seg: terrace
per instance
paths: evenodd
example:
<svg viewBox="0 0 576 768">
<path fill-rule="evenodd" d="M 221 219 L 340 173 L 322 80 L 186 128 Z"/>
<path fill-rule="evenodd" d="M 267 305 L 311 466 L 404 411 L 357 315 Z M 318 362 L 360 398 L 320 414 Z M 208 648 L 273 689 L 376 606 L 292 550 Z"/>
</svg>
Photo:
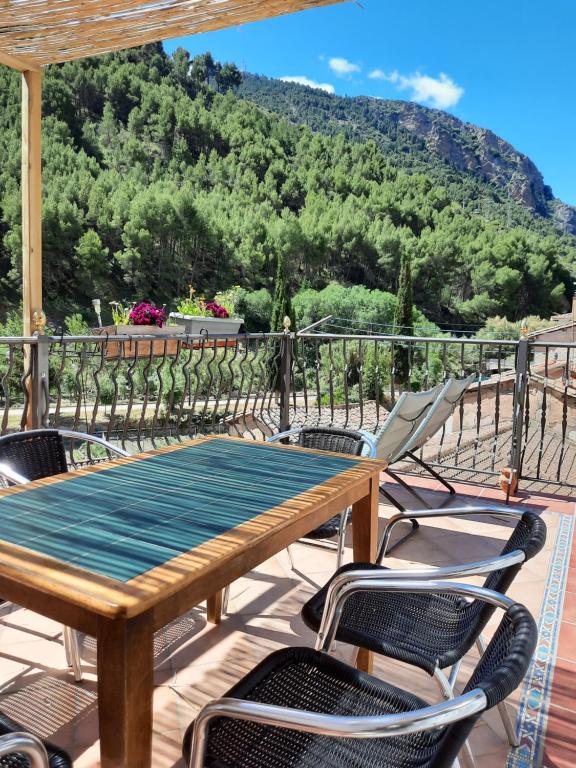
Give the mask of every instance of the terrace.
<svg viewBox="0 0 576 768">
<path fill-rule="evenodd" d="M 500 719 L 491 711 L 472 731 L 471 746 L 479 766 L 562 768 L 574 759 L 576 583 L 573 537 L 576 489 L 575 380 L 576 344 L 565 341 L 473 341 L 468 339 L 329 334 L 313 329 L 300 333 L 227 336 L 223 339 L 177 335 L 61 337 L 45 336 L 42 311 L 40 102 L 43 65 L 328 3 L 323 1 L 275 2 L 134 3 L 52 3 L 38 0 L 0 10 L 0 61 L 23 72 L 23 265 L 24 337 L 0 339 L 1 434 L 48 426 L 78 430 L 107 439 L 131 453 L 164 446 L 209 433 L 260 439 L 293 425 L 330 425 L 366 430 L 377 436 L 402 390 L 423 390 L 450 377 L 476 372 L 476 381 L 448 423 L 422 450 L 427 461 L 456 483 L 457 503 L 509 502 L 541 513 L 548 527 L 548 542 L 537 560 L 523 568 L 509 594 L 528 606 L 537 620 L 540 634 L 538 650 L 524 683 L 512 697 L 522 746 L 510 753 Z M 184 766 L 180 756 L 183 734 L 203 704 L 223 693 L 271 651 L 284 646 L 314 645 L 314 637 L 300 619 L 300 607 L 334 572 L 334 552 L 295 544 L 293 571 L 284 552 L 234 582 L 228 612 L 219 625 L 211 625 L 202 603 L 155 634 L 153 766 Z M 63 666 L 61 625 L 9 602 L 0 607 L 0 710 L 69 752 L 77 768 L 95 768 L 100 760 L 95 639 L 85 633 L 80 637 L 84 679 L 78 684 Z M 401 545 L 387 561 L 390 567 L 438 566 L 493 557 L 510 530 L 505 523 L 471 516 L 467 518 L 442 518 L 423 526 L 420 534 Z M 374 674 L 436 702 L 437 689 L 422 673 L 376 658 Z M 444 491 L 409 463 L 401 467 L 430 506 L 449 506 Z M 519 491 L 499 488 L 502 468 L 520 481 Z M 98 449 L 70 456 L 76 466 L 101 458 Z M 400 348 L 408 361 L 408 377 L 401 380 L 394 361 Z M 458 681 L 464 681 L 476 658 L 472 652 L 465 662 Z M 339 643 L 335 654 L 352 662 L 351 648 Z M 402 489 L 388 481 L 395 497 L 413 505 Z M 395 510 L 380 503 L 380 527 Z M 352 559 L 350 535 L 345 558 Z"/>
<path fill-rule="evenodd" d="M 541 512 L 549 528 L 546 550 L 523 570 L 509 593 L 527 605 L 539 620 L 541 648 L 524 685 L 513 697 L 523 747 L 510 753 L 501 722 L 492 714 L 474 729 L 471 744 L 479 765 L 563 767 L 575 752 L 569 725 L 574 716 L 573 685 L 574 574 L 573 531 L 576 489 L 573 370 L 574 344 L 551 347 L 531 341 L 477 341 L 449 338 L 413 338 L 313 333 L 241 335 L 220 339 L 169 334 L 164 337 L 36 337 L 2 340 L 2 430 L 10 432 L 25 425 L 61 427 L 103 436 L 131 453 L 172 444 L 204 434 L 240 436 L 248 440 L 261 439 L 289 425 L 323 425 L 366 430 L 378 435 L 395 400 L 405 388 L 425 389 L 449 376 L 477 372 L 477 379 L 443 430 L 428 442 L 422 455 L 456 485 L 457 497 L 450 501 L 440 485 L 406 462 L 400 467 L 430 506 L 507 502 L 500 485 L 500 469 L 512 466 L 520 479 L 520 489 L 508 502 Z M 210 624 L 201 605 L 155 635 L 154 766 L 179 766 L 182 735 L 201 705 L 218 696 L 272 650 L 287 645 L 312 645 L 314 638 L 298 616 L 303 603 L 334 571 L 335 553 L 297 543 L 293 549 L 294 572 L 285 553 L 271 559 L 233 584 L 229 610 L 219 627 Z M 71 752 L 75 766 L 98 766 L 98 741 L 95 640 L 84 636 L 81 646 L 86 675 L 79 685 L 62 668 L 62 634 L 58 624 L 9 604 L 0 620 L 3 654 L 0 673 L 3 683 L 1 709 Z M 389 567 L 435 566 L 493 557 L 508 530 L 501 520 L 438 518 L 397 549 L 389 559 Z M 377 659 L 376 675 L 437 700 L 434 684 L 414 670 Z M 393 368 L 394 349 L 403 346 L 410 359 L 410 382 L 400 382 Z M 388 478 L 388 488 L 411 509 L 416 503 Z M 380 503 L 380 525 L 396 510 Z M 99 457 L 79 452 L 72 457 L 77 465 Z M 350 648 L 339 644 L 336 654 L 349 659 Z M 352 560 L 349 537 L 345 559 Z M 23 348 L 31 349 L 26 364 Z"/>
</svg>

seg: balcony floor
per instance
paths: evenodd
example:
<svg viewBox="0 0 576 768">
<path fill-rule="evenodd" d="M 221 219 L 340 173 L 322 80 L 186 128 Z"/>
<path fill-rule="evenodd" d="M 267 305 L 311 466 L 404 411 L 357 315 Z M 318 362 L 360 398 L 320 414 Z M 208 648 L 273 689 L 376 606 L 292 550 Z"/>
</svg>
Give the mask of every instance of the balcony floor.
<svg viewBox="0 0 576 768">
<path fill-rule="evenodd" d="M 333 573 L 335 552 L 299 544 L 293 548 L 297 573 L 291 572 L 286 553 L 281 553 L 232 586 L 229 614 L 218 627 L 207 625 L 204 609 L 198 608 L 157 634 L 155 643 L 154 768 L 185 768 L 179 752 L 184 731 L 202 704 L 224 692 L 269 652 L 287 645 L 313 645 L 314 637 L 304 626 L 299 615 L 302 604 Z M 522 746 L 510 757 L 499 717 L 492 712 L 483 717 L 472 733 L 471 743 L 479 768 L 565 768 L 576 761 L 576 552 L 573 547 L 574 500 L 525 494 L 518 502 L 542 512 L 548 526 L 548 541 L 542 554 L 524 567 L 509 593 L 529 607 L 538 618 L 541 636 L 537 656 L 523 686 L 512 699 L 522 733 Z M 0 605 L 0 708 L 32 730 L 70 751 L 76 768 L 94 768 L 99 765 L 95 656 L 95 641 L 89 637 L 82 640 L 85 681 L 77 686 L 65 666 L 61 630 L 56 623 L 10 604 Z M 411 567 L 446 564 L 494 556 L 509 533 L 509 525 L 501 520 L 472 518 L 464 520 L 437 519 L 400 547 L 389 557 L 389 566 Z M 437 687 L 425 674 L 404 665 L 376 659 L 375 674 L 417 692 L 432 702 L 440 699 Z M 495 489 L 463 484 L 458 486 L 458 503 L 491 502 L 502 503 L 503 495 Z M 446 496 L 423 478 L 412 478 L 422 489 L 424 496 L 437 507 L 446 502 Z M 474 660 L 473 653 L 460 672 L 459 683 L 464 684 Z M 351 658 L 351 649 L 341 645 L 336 651 L 343 659 Z M 381 520 L 391 514 L 391 508 L 380 505 Z M 393 483 L 389 488 L 408 503 Z"/>
</svg>

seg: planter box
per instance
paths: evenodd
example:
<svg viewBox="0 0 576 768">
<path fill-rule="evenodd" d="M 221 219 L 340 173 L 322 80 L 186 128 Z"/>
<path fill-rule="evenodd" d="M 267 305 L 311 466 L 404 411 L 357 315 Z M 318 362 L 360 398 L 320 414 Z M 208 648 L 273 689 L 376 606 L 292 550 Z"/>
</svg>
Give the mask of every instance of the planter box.
<svg viewBox="0 0 576 768">
<path fill-rule="evenodd" d="M 165 335 L 183 332 L 180 328 L 149 326 L 119 325 L 117 326 L 106 326 L 101 328 L 93 329 L 93 333 L 110 337 L 105 349 L 105 359 L 132 358 L 149 358 L 151 354 L 156 357 L 165 355 L 174 356 L 178 353 L 179 340 L 175 339 L 164 339 L 120 342 L 113 339 L 114 335 L 128 335 L 132 336 L 145 335 Z M 184 345 L 180 341 L 180 349 Z"/>
<path fill-rule="evenodd" d="M 185 315 L 175 312 L 173 312 L 168 316 L 177 323 L 178 333 L 185 333 L 188 335 L 200 335 L 217 336 L 234 334 L 238 334 L 244 321 L 240 318 L 221 318 Z"/>
</svg>

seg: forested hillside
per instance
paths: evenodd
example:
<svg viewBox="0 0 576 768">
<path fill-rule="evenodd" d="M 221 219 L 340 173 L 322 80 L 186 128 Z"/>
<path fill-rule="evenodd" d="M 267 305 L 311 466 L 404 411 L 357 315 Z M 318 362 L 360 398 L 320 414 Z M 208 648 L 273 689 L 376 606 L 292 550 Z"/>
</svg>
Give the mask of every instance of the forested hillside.
<svg viewBox="0 0 576 768">
<path fill-rule="evenodd" d="M 414 102 L 366 97 L 342 97 L 297 84 L 246 73 L 239 94 L 255 103 L 285 116 L 293 122 L 307 124 L 315 130 L 332 135 L 344 132 L 347 138 L 363 141 L 373 139 L 396 167 L 427 174 L 448 188 L 452 199 L 457 200 L 474 212 L 493 217 L 505 216 L 508 223 L 523 224 L 535 213 L 553 223 L 563 232 L 576 235 L 576 208 L 554 198 L 552 189 L 545 184 L 541 173 L 532 161 L 490 130 L 462 121 L 447 112 L 422 106 Z M 547 222 L 541 222 L 545 231 Z M 505 211 L 497 210 L 504 205 Z"/>
<path fill-rule="evenodd" d="M 488 210 L 457 195 L 448 175 L 443 179 L 423 166 L 404 170 L 394 154 L 387 154 L 373 141 L 349 141 L 342 135 L 326 136 L 295 124 L 234 95 L 240 78 L 235 66 L 215 64 L 209 55 L 191 61 L 182 49 L 171 59 L 156 45 L 48 68 L 44 80 L 43 112 L 45 305 L 54 318 L 89 308 L 91 299 L 147 299 L 170 305 L 193 284 L 206 295 L 237 284 L 250 291 L 272 288 L 278 253 L 284 257 L 291 289 L 322 289 L 333 281 L 396 293 L 401 253 L 411 253 L 415 304 L 436 321 L 481 322 L 486 316 L 500 314 L 515 319 L 526 314 L 546 315 L 562 307 L 571 291 L 569 268 L 576 263 L 573 239 L 561 236 L 549 223 L 519 208 L 503 217 L 498 203 Z M 20 82 L 17 74 L 0 67 L 0 300 L 4 310 L 17 305 L 20 280 Z M 470 195 L 484 196 L 471 180 Z"/>
</svg>

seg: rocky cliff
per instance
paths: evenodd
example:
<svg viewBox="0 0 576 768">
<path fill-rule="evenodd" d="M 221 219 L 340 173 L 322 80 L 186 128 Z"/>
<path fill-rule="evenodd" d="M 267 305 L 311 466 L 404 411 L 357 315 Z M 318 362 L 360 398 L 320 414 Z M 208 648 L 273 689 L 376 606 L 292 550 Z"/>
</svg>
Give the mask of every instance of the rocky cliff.
<svg viewBox="0 0 576 768">
<path fill-rule="evenodd" d="M 359 140 L 374 139 L 391 158 L 391 162 L 416 171 L 425 171 L 445 182 L 448 170 L 456 171 L 487 186 L 504 200 L 511 199 L 533 213 L 552 221 L 563 233 L 576 235 L 576 208 L 554 198 L 553 192 L 532 160 L 490 130 L 462 121 L 448 113 L 409 102 L 397 100 L 383 100 L 367 97 L 341 97 L 292 83 L 246 74 L 239 94 L 296 122 L 306 123 L 315 130 L 332 134 L 343 131 L 350 138 Z M 448 178 L 454 182 L 453 174 Z"/>
</svg>

